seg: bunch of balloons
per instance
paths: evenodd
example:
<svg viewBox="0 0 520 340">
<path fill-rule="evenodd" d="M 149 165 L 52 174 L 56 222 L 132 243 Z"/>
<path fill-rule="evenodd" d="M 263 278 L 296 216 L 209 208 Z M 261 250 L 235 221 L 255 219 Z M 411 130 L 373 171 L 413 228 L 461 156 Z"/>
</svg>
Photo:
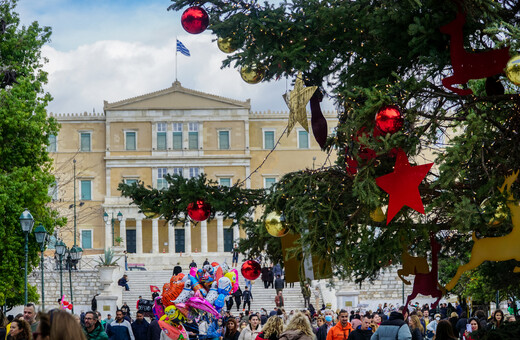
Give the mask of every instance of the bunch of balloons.
<svg viewBox="0 0 520 340">
<path fill-rule="evenodd" d="M 238 278 L 238 272 L 235 268 L 231 270 L 225 261 L 222 265 L 214 261 L 211 265 L 206 265 L 199 269 L 195 267 L 191 268 L 189 274 L 179 273 L 172 276 L 169 282 L 163 285 L 162 295 L 155 298 L 153 309 L 154 315 L 159 320 L 159 324 L 170 339 L 178 340 L 181 336 L 188 340 L 188 335 L 182 324 L 189 319 L 195 318 L 204 312 L 220 317 L 219 311 L 224 307 L 225 303 L 239 287 Z"/>
</svg>

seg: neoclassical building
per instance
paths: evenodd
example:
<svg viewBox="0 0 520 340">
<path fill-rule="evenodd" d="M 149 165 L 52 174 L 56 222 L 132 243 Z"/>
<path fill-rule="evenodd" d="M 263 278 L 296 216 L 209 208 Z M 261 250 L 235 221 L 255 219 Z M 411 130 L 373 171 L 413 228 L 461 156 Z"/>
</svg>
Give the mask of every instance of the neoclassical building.
<svg viewBox="0 0 520 340">
<path fill-rule="evenodd" d="M 85 254 L 98 253 L 113 245 L 123 246 L 136 260 L 146 264 L 150 256 L 180 254 L 218 255 L 231 250 L 234 240 L 245 235 L 236 227 L 230 227 L 231 223 L 219 216 L 214 220 L 197 224 L 171 225 L 164 220 L 145 216 L 127 198 L 123 198 L 117 188 L 120 182 L 132 183 L 139 180 L 152 187 L 161 188 L 167 185 L 163 177 L 167 173 L 193 177 L 202 173 L 224 185 L 232 185 L 247 178 L 245 186 L 251 188 L 267 188 L 280 179 L 287 172 L 321 166 L 327 158 L 310 134 L 298 126 L 287 136 L 281 136 L 287 124 L 288 112 L 251 112 L 250 102 L 225 98 L 184 88 L 177 81 L 167 89 L 111 103 L 104 101 L 104 113 L 62 114 L 49 114 L 62 125 L 58 136 L 50 136 L 49 151 L 53 157 L 56 185 L 49 190 L 53 199 L 52 206 L 68 219 L 68 224 L 56 233 L 70 246 L 75 240 L 84 250 Z M 336 113 L 325 113 L 331 133 L 337 122 Z M 267 157 L 278 141 L 276 149 Z"/>
</svg>

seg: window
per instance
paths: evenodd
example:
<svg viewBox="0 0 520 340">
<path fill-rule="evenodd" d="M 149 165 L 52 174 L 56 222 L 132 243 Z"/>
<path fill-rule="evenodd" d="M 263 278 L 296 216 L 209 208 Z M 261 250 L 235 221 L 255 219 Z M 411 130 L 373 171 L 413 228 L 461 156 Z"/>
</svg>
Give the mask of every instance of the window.
<svg viewBox="0 0 520 340">
<path fill-rule="evenodd" d="M 230 149 L 230 138 L 229 131 L 227 131 L 221 130 L 223 131 L 218 131 L 218 135 L 219 149 L 224 150 Z"/>
<path fill-rule="evenodd" d="M 264 180 L 264 188 L 266 189 L 270 189 L 276 182 L 276 178 L 274 177 L 265 177 Z"/>
<path fill-rule="evenodd" d="M 183 168 L 177 167 L 175 168 L 173 168 L 173 174 L 176 175 L 183 176 Z"/>
<path fill-rule="evenodd" d="M 82 200 L 92 200 L 92 181 L 90 180 L 81 180 L 80 183 L 80 191 L 81 189 L 80 198 Z"/>
<path fill-rule="evenodd" d="M 198 149 L 198 123 L 189 123 L 188 142 L 188 148 L 192 150 L 194 149 Z"/>
<path fill-rule="evenodd" d="M 89 132 L 82 132 L 84 133 L 80 133 L 80 151 L 85 152 L 90 152 L 91 150 L 91 133 Z"/>
<path fill-rule="evenodd" d="M 92 247 L 92 230 L 81 230 L 81 248 L 86 249 L 91 249 Z"/>
<path fill-rule="evenodd" d="M 157 126 L 157 150 L 166 150 L 167 146 L 167 144 L 166 123 L 158 123 Z"/>
<path fill-rule="evenodd" d="M 231 185 L 231 178 L 219 178 L 219 183 L 221 186 L 225 186 L 230 187 Z"/>
<path fill-rule="evenodd" d="M 264 130 L 263 133 L 263 148 L 266 149 L 273 149 L 274 147 L 274 135 L 275 131 L 273 130 Z"/>
<path fill-rule="evenodd" d="M 136 150 L 136 132 L 134 131 L 126 131 L 125 134 L 125 150 Z"/>
<path fill-rule="evenodd" d="M 137 183 L 138 180 L 136 179 L 126 179 L 125 178 L 124 183 L 128 185 L 133 185 L 131 184 Z"/>
<path fill-rule="evenodd" d="M 162 189 L 167 188 L 167 182 L 165 178 L 164 177 L 167 173 L 167 168 L 158 168 L 157 183 L 157 189 L 161 190 Z"/>
<path fill-rule="evenodd" d="M 173 149 L 176 150 L 182 150 L 182 141 L 183 137 L 182 130 L 182 123 L 173 123 Z"/>
<path fill-rule="evenodd" d="M 51 198 L 54 201 L 58 200 L 58 184 L 59 183 L 55 182 L 49 186 L 48 190 L 48 194 Z"/>
<path fill-rule="evenodd" d="M 199 168 L 197 167 L 193 167 L 189 168 L 189 177 L 191 178 L 200 176 L 199 175 Z"/>
<path fill-rule="evenodd" d="M 50 134 L 48 137 L 48 144 L 49 142 L 47 149 L 48 152 L 56 152 L 57 150 L 57 139 L 56 135 Z"/>
<path fill-rule="evenodd" d="M 307 131 L 305 130 L 298 130 L 298 148 L 301 149 L 309 149 L 309 135 Z"/>
</svg>

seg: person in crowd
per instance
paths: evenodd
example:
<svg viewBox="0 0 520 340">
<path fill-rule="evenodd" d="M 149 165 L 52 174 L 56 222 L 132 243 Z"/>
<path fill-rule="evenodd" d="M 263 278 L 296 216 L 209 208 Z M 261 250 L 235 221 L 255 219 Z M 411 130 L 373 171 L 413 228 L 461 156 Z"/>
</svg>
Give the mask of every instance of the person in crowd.
<svg viewBox="0 0 520 340">
<path fill-rule="evenodd" d="M 222 329 L 223 323 L 222 319 L 210 318 L 209 320 L 208 327 L 206 335 L 206 339 L 209 340 L 219 340 L 222 335 Z"/>
<path fill-rule="evenodd" d="M 339 310 L 338 317 L 339 321 L 336 325 L 331 328 L 327 334 L 326 340 L 343 340 L 349 336 L 352 330 L 352 326 L 349 321 L 349 315 L 348 311 L 344 310 Z"/>
<path fill-rule="evenodd" d="M 250 313 L 249 311 L 245 311 L 244 314 L 240 313 L 240 314 L 242 317 L 240 321 L 242 322 L 246 322 L 246 324 L 248 324 L 250 320 Z"/>
<path fill-rule="evenodd" d="M 136 320 L 131 324 L 132 330 L 134 334 L 135 340 L 146 340 L 147 338 L 148 331 L 149 325 L 148 321 L 144 318 L 144 315 L 142 311 L 137 311 L 136 316 Z"/>
<path fill-rule="evenodd" d="M 448 320 L 451 324 L 452 328 L 452 330 L 455 330 L 456 328 L 457 323 L 459 318 L 457 313 L 458 312 L 454 311 L 453 312 L 452 311 Z"/>
<path fill-rule="evenodd" d="M 515 315 L 509 315 L 507 318 L 507 322 L 509 323 L 516 322 L 516 318 Z"/>
<path fill-rule="evenodd" d="M 277 317 L 271 317 L 263 327 L 260 333 L 257 335 L 256 340 L 278 340 L 283 332 L 284 328 L 284 324 L 281 318 Z"/>
<path fill-rule="evenodd" d="M 241 300 L 243 294 L 241 289 L 239 286 L 238 288 L 233 294 L 233 295 L 237 309 L 238 312 L 240 310 Z"/>
<path fill-rule="evenodd" d="M 381 315 L 379 313 L 375 313 L 372 315 L 371 324 L 371 328 L 373 333 L 378 329 L 382 321 Z M 382 308 L 380 308 L 381 310 L 382 312 Z"/>
<path fill-rule="evenodd" d="M 105 331 L 106 327 L 106 324 L 104 320 L 103 320 L 100 312 L 98 311 L 94 312 L 96 313 L 98 320 Z"/>
<path fill-rule="evenodd" d="M 251 300 L 253 300 L 253 298 L 252 293 L 250 289 L 248 289 L 248 285 L 247 287 L 246 285 L 244 291 L 242 295 L 243 301 L 243 309 L 245 310 L 247 304 L 247 310 L 249 311 L 251 307 Z"/>
<path fill-rule="evenodd" d="M 259 317 L 255 314 L 256 315 L 251 315 L 249 318 L 249 323 L 241 332 L 239 338 L 239 340 L 255 340 L 257 336 L 260 332 L 260 321 Z"/>
<path fill-rule="evenodd" d="M 326 340 L 327 336 L 328 333 L 333 326 L 334 319 L 333 317 L 334 313 L 330 310 L 325 310 L 324 314 L 325 324 L 320 327 L 316 335 L 317 336 L 317 340 Z"/>
<path fill-rule="evenodd" d="M 240 321 L 239 327 L 239 331 L 241 332 L 248 326 L 248 322 L 242 321 Z"/>
<path fill-rule="evenodd" d="M 265 290 L 266 289 L 269 288 L 269 269 L 266 264 L 265 263 L 261 270 L 261 279 L 264 285 Z"/>
<path fill-rule="evenodd" d="M 359 312 L 354 314 L 352 319 L 349 318 L 351 323 L 352 327 L 353 330 L 358 328 L 362 324 L 361 317 L 359 313 Z"/>
<path fill-rule="evenodd" d="M 301 290 L 303 298 L 304 298 L 304 305 L 307 309 L 308 308 L 310 304 L 311 290 L 308 283 L 305 283 Z"/>
<path fill-rule="evenodd" d="M 374 340 L 392 339 L 403 340 L 411 340 L 411 335 L 410 328 L 406 325 L 405 318 L 408 315 L 404 315 L 404 307 L 400 307 L 399 311 L 392 311 L 387 321 L 382 322 L 378 329 L 373 335 L 371 339 Z"/>
<path fill-rule="evenodd" d="M 199 330 L 198 339 L 206 339 L 209 326 L 209 324 L 205 315 L 203 315 L 203 316 L 199 322 L 198 323 Z"/>
<path fill-rule="evenodd" d="M 284 299 L 282 293 L 282 291 L 279 291 L 275 297 L 275 301 L 274 299 L 275 305 L 279 308 L 284 307 Z"/>
<path fill-rule="evenodd" d="M 435 335 L 433 339 L 436 340 L 457 340 L 457 337 L 455 337 L 451 323 L 447 320 L 440 320 L 437 326 Z"/>
<path fill-rule="evenodd" d="M 274 277 L 282 276 L 283 273 L 280 263 L 278 263 L 274 265 L 272 271 L 273 269 L 273 273 Z"/>
<path fill-rule="evenodd" d="M 500 328 L 503 324 L 504 320 L 504 314 L 502 310 L 498 309 L 495 312 L 491 321 L 487 326 L 488 331 L 489 330 L 492 330 Z"/>
<path fill-rule="evenodd" d="M 108 336 L 105 331 L 103 327 L 99 321 L 97 313 L 92 311 L 88 311 L 85 315 L 84 320 L 85 326 L 84 324 L 84 329 L 87 340 L 108 340 Z"/>
<path fill-rule="evenodd" d="M 420 320 L 418 316 L 416 315 L 411 315 L 409 318 L 409 323 L 410 331 L 412 336 L 412 340 L 423 340 L 423 336 L 424 330 Z"/>
<path fill-rule="evenodd" d="M 188 335 L 190 340 L 193 340 L 198 339 L 199 332 L 199 328 L 197 322 L 196 324 L 195 320 L 190 318 L 187 322 L 183 324 L 184 327 Z"/>
<path fill-rule="evenodd" d="M 261 322 L 262 327 L 266 323 L 268 318 L 268 314 L 265 308 L 261 308 L 260 318 Z"/>
<path fill-rule="evenodd" d="M 2 310 L 0 308 L 0 340 L 5 340 L 8 332 L 7 329 L 8 321 L 4 314 Z"/>
<path fill-rule="evenodd" d="M 438 324 L 441 319 L 441 315 L 439 314 L 435 314 L 434 319 L 427 325 L 426 332 L 427 339 L 433 339 L 434 336 L 436 331 L 436 328 Z"/>
<path fill-rule="evenodd" d="M 284 281 L 281 277 L 281 275 L 277 275 L 274 283 L 274 287 L 277 293 L 283 291 L 284 287 Z"/>
<path fill-rule="evenodd" d="M 190 270 L 192 268 L 197 268 L 197 265 L 195 261 L 194 260 L 193 258 L 190 264 L 189 265 Z"/>
<path fill-rule="evenodd" d="M 125 290 L 128 291 L 130 290 L 128 283 L 128 277 L 126 274 L 118 280 L 118 286 L 125 287 Z"/>
<path fill-rule="evenodd" d="M 239 329 L 238 328 L 238 324 L 236 320 L 237 319 L 231 318 L 227 321 L 226 325 L 225 332 L 223 336 L 223 340 L 238 340 L 238 339 L 240 335 L 241 334 Z"/>
<path fill-rule="evenodd" d="M 487 327 L 487 318 L 486 313 L 482 310 L 476 310 L 474 316 L 479 320 L 480 324 L 480 328 L 478 329 L 486 329 Z"/>
<path fill-rule="evenodd" d="M 372 330 L 370 327 L 371 323 L 371 319 L 368 315 L 364 315 L 362 318 L 362 324 L 351 332 L 349 336 L 348 335 L 348 340 L 370 340 L 373 334 Z"/>
<path fill-rule="evenodd" d="M 39 324 L 35 333 L 33 333 L 33 340 L 50 340 L 50 336 L 51 328 L 50 318 L 48 314 L 40 312 L 41 313 L 38 313 Z M 6 338 L 2 338 L 0 339 L 4 339 Z"/>
<path fill-rule="evenodd" d="M 162 329 L 161 329 L 157 319 L 155 319 L 150 322 L 150 323 L 147 334 L 147 340 L 159 340 L 161 339 Z"/>
<path fill-rule="evenodd" d="M 122 311 L 124 316 L 129 316 L 129 317 L 131 316 L 130 311 L 130 309 L 127 303 L 128 302 L 124 302 L 121 308 L 121 312 Z"/>
<path fill-rule="evenodd" d="M 106 332 L 110 339 L 111 340 L 135 340 L 135 339 L 130 322 L 124 319 L 124 316 L 122 310 L 116 310 L 116 316 L 115 321 L 108 325 L 107 326 L 107 330 Z"/>
<path fill-rule="evenodd" d="M 274 288 L 274 279 L 275 277 L 273 272 L 273 268 L 271 265 L 268 270 L 268 279 L 270 287 Z"/>
<path fill-rule="evenodd" d="M 314 332 L 317 336 L 317 334 L 321 326 L 323 326 L 325 323 L 325 318 L 321 315 L 316 318 L 316 327 L 314 328 Z"/>
<path fill-rule="evenodd" d="M 23 319 L 15 319 L 11 324 L 9 335 L 10 340 L 32 340 L 32 334 L 29 323 Z"/>
<path fill-rule="evenodd" d="M 37 326 L 38 326 L 38 322 L 36 322 L 36 308 L 34 304 L 35 303 L 28 303 L 28 304 L 24 306 L 23 318 L 30 326 L 31 332 L 36 332 Z"/>
<path fill-rule="evenodd" d="M 294 316 L 290 321 L 286 328 L 286 330 L 280 335 L 279 340 L 313 340 L 314 335 L 312 329 L 311 325 L 307 317 L 303 313 L 299 312 L 294 315 Z"/>
<path fill-rule="evenodd" d="M 235 244 L 232 250 L 232 267 L 236 267 L 238 266 L 238 262 L 239 254 L 238 246 L 239 245 Z"/>
<path fill-rule="evenodd" d="M 470 332 L 468 329 L 464 332 L 463 339 L 464 340 L 478 340 L 479 336 L 478 331 L 482 329 L 481 323 L 479 319 L 475 317 L 473 317 L 469 319 L 469 323 L 471 330 Z"/>
<path fill-rule="evenodd" d="M 81 326 L 74 318 L 69 312 L 62 310 L 53 310 L 49 320 L 52 320 L 50 334 L 50 339 L 55 340 L 86 340 L 85 334 Z"/>
<path fill-rule="evenodd" d="M 210 263 L 207 257 L 203 263 L 203 266 L 209 265 Z"/>
</svg>

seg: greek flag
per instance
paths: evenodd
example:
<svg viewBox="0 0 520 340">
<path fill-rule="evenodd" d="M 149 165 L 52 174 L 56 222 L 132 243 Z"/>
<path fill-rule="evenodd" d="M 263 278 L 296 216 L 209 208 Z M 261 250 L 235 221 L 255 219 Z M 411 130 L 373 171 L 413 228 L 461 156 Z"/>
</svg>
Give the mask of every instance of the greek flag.
<svg viewBox="0 0 520 340">
<path fill-rule="evenodd" d="M 190 56 L 190 52 L 189 51 L 184 45 L 181 41 L 177 40 L 176 47 L 176 51 L 181 53 L 182 54 L 186 56 Z"/>
</svg>

